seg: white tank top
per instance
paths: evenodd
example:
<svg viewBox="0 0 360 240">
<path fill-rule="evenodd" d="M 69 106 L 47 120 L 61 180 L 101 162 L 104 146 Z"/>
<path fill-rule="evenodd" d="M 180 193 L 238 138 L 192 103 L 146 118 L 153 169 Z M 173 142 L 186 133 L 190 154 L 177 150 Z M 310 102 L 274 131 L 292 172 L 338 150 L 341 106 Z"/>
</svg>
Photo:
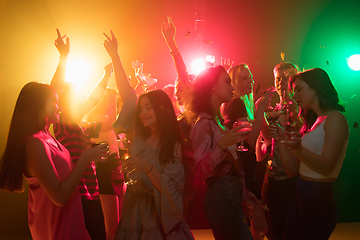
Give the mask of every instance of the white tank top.
<svg viewBox="0 0 360 240">
<path fill-rule="evenodd" d="M 316 154 L 321 155 L 323 149 L 325 138 L 324 124 L 327 116 L 324 121 L 311 131 L 305 134 L 302 138 L 302 146 L 306 148 L 310 151 Z M 300 174 L 307 177 L 315 179 L 326 179 L 337 178 L 342 166 L 345 156 L 347 148 L 348 142 L 348 138 L 344 143 L 343 147 L 338 160 L 334 169 L 330 175 L 326 176 L 320 174 L 314 171 L 309 168 L 304 164 L 300 161 L 299 170 Z"/>
</svg>

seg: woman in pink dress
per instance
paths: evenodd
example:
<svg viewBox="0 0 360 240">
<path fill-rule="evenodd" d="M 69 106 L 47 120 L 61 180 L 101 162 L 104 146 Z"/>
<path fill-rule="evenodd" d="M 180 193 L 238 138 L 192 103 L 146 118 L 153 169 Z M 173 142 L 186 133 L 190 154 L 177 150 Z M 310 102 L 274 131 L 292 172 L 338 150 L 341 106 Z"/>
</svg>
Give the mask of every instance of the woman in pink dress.
<svg viewBox="0 0 360 240">
<path fill-rule="evenodd" d="M 87 164 L 91 161 L 105 161 L 108 154 L 108 145 L 101 145 L 97 147 L 86 149 L 80 157 L 78 163 L 73 167 L 69 153 L 65 147 L 52 137 L 48 130 L 50 125 L 59 121 L 59 104 L 57 94 L 49 85 L 35 82 L 29 82 L 23 88 L 18 97 L 12 118 L 4 154 L 1 159 L 0 180 L 0 189 L 6 190 L 10 192 L 23 192 L 23 174 L 29 183 L 28 218 L 29 226 L 33 240 L 42 239 L 46 240 L 53 239 L 90 239 L 86 230 L 78 187 L 79 182 Z"/>
</svg>

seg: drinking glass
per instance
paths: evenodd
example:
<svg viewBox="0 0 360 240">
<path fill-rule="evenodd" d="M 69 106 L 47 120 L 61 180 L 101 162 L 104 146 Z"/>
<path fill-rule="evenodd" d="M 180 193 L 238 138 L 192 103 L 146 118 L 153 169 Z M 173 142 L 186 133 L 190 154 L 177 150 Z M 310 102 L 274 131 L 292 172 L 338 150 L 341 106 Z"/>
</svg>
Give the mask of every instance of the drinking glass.
<svg viewBox="0 0 360 240">
<path fill-rule="evenodd" d="M 125 180 L 125 184 L 128 185 L 132 185 L 136 183 L 138 181 L 136 180 L 131 178 L 129 174 L 130 174 L 136 169 L 132 169 L 128 171 L 126 171 L 125 176 L 126 174 L 129 178 L 126 182 L 126 177 Z M 121 162 L 124 163 L 131 160 L 128 160 L 129 158 L 130 157 L 128 148 L 123 148 L 122 150 L 126 151 L 125 152 L 123 156 L 123 158 Z"/>
<path fill-rule="evenodd" d="M 276 111 L 268 112 L 265 113 L 268 121 L 270 125 L 271 124 L 275 124 L 277 120 L 280 116 L 282 112 L 281 110 L 274 110 Z"/>
<path fill-rule="evenodd" d="M 248 132 L 246 131 L 250 132 L 252 128 L 252 126 L 250 122 L 248 121 L 238 121 L 233 124 L 233 128 L 240 126 L 245 126 L 237 131 L 239 132 Z M 243 141 L 242 141 L 237 148 L 237 151 L 244 152 L 249 150 L 244 146 L 244 145 Z"/>
</svg>

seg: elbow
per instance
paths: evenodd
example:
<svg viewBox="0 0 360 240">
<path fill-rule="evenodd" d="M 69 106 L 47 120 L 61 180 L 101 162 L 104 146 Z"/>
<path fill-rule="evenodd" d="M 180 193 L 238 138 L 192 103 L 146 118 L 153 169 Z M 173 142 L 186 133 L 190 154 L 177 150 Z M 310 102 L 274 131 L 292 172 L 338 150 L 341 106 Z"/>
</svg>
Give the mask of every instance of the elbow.
<svg viewBox="0 0 360 240">
<path fill-rule="evenodd" d="M 57 196 L 52 199 L 51 199 L 54 204 L 60 207 L 64 207 L 67 203 L 69 199 L 70 198 L 67 198 L 63 196 L 59 195 L 60 196 Z"/>
<path fill-rule="evenodd" d="M 327 177 L 333 172 L 334 168 L 330 168 L 332 169 L 329 168 L 328 169 L 324 169 L 321 171 L 319 173 L 324 176 Z"/>
<path fill-rule="evenodd" d="M 285 171 L 288 177 L 291 178 L 296 177 L 299 173 L 296 171 L 291 171 L 287 170 Z"/>
</svg>

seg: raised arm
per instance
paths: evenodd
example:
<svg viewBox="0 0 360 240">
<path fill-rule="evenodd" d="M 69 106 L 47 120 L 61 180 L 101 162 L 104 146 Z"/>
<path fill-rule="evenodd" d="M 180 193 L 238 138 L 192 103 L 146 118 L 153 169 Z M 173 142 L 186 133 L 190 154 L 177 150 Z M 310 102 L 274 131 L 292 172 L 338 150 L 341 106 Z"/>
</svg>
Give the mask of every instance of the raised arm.
<svg viewBox="0 0 360 240">
<path fill-rule="evenodd" d="M 50 84 L 57 92 L 58 94 L 62 94 L 60 90 L 64 88 L 65 81 L 66 65 L 67 58 L 70 51 L 70 45 L 69 38 L 65 36 L 67 35 L 61 36 L 59 29 L 55 29 L 57 30 L 57 38 L 55 41 L 55 45 L 60 55 L 59 62 L 57 68 L 53 77 Z M 66 42 L 64 42 L 64 39 L 66 39 Z"/>
<path fill-rule="evenodd" d="M 144 92 L 147 86 L 146 85 L 145 77 L 143 73 L 143 63 L 142 63 L 138 60 L 134 61 L 132 61 L 131 65 L 135 72 L 135 76 L 137 80 L 138 84 L 136 85 L 135 90 L 136 94 L 139 95 Z"/>
<path fill-rule="evenodd" d="M 112 74 L 112 63 L 108 64 L 104 67 L 104 74 L 102 78 L 94 88 L 91 92 L 88 97 L 80 106 L 77 110 L 77 115 L 80 119 L 82 118 L 96 106 L 98 105 L 103 96 L 107 86 L 109 80 Z"/>
<path fill-rule="evenodd" d="M 120 59 L 118 52 L 118 42 L 112 30 L 110 36 L 104 33 L 104 35 L 106 39 L 104 43 L 104 46 L 110 57 L 111 57 L 114 70 L 115 74 L 115 78 L 119 93 L 124 103 L 127 93 L 134 91 L 125 72 L 121 62 Z"/>
<path fill-rule="evenodd" d="M 188 75 L 187 68 L 185 64 L 175 41 L 176 29 L 172 20 L 169 16 L 167 19 L 167 23 L 163 23 L 161 28 L 163 37 L 164 37 L 166 43 L 170 50 L 171 55 L 172 55 L 177 72 L 178 77 L 178 81 L 185 83 L 189 82 L 188 81 Z"/>
<path fill-rule="evenodd" d="M 266 120 L 264 120 L 264 112 L 270 101 L 272 96 L 275 89 L 271 87 L 264 95 L 264 96 L 259 99 L 256 104 L 257 107 L 255 115 L 255 121 L 253 124 L 252 130 L 246 140 L 249 145 L 254 148 L 255 148 L 256 142 L 260 133 L 260 130 L 266 131 L 267 127 Z M 242 120 L 241 118 L 237 121 Z M 265 126 L 263 125 L 266 124 Z"/>
</svg>

